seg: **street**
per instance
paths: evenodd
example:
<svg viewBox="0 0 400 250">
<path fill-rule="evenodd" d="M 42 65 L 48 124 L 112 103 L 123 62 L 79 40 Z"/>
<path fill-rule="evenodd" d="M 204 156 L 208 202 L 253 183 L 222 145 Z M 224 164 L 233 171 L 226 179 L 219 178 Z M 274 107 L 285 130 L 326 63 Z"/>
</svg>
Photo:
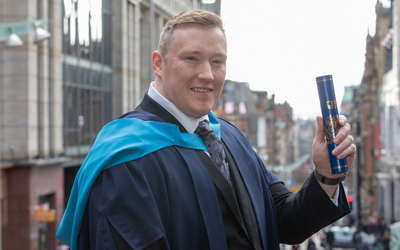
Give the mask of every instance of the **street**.
<svg viewBox="0 0 400 250">
<path fill-rule="evenodd" d="M 324 250 L 325 248 L 320 246 L 320 235 L 319 233 L 312 235 L 312 238 L 316 245 L 316 249 L 319 250 Z M 300 244 L 298 250 L 307 250 L 308 241 L 307 240 Z M 281 244 L 281 249 L 284 250 L 291 250 L 293 249 L 292 245 L 286 245 L 284 249 Z M 354 250 L 354 248 L 345 248 L 347 249 L 341 248 L 334 248 L 332 249 L 339 250 Z"/>
</svg>

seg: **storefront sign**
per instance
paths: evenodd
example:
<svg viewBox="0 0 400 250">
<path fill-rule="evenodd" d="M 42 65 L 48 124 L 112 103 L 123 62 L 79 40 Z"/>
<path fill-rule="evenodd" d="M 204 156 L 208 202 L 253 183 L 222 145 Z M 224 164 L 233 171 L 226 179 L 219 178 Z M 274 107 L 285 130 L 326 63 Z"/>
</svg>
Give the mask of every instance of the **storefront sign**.
<svg viewBox="0 0 400 250">
<path fill-rule="evenodd" d="M 39 209 L 35 211 L 35 221 L 40 222 L 54 222 L 56 217 L 56 209 L 42 210 Z"/>
</svg>

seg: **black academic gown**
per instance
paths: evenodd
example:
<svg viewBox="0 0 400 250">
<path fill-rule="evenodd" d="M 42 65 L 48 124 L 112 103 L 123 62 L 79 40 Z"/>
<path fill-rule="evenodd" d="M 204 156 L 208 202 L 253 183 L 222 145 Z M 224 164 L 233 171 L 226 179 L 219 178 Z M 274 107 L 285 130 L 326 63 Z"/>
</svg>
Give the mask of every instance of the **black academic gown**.
<svg viewBox="0 0 400 250">
<path fill-rule="evenodd" d="M 176 147 L 168 147 L 137 160 L 121 164 L 102 172 L 93 186 L 83 220 L 78 240 L 80 249 L 114 249 L 116 243 L 122 244 L 120 249 L 143 249 L 150 246 L 155 242 L 161 242 L 160 246 L 164 249 L 279 249 L 279 241 L 291 244 L 302 242 L 310 235 L 348 213 L 349 209 L 341 185 L 339 198 L 340 206 L 336 207 L 321 188 L 312 174 L 297 194 L 290 193 L 280 180 L 265 168 L 243 135 L 229 123 L 221 120 L 221 138 L 225 146 L 234 184 L 232 188 L 215 167 L 210 159 L 204 152 Z M 184 129 L 174 117 L 146 95 L 139 108 L 149 114 L 147 119 L 175 123 L 184 133 Z M 143 111 L 135 111 L 121 117 L 127 119 L 134 116 L 139 112 L 143 115 Z"/>
</svg>

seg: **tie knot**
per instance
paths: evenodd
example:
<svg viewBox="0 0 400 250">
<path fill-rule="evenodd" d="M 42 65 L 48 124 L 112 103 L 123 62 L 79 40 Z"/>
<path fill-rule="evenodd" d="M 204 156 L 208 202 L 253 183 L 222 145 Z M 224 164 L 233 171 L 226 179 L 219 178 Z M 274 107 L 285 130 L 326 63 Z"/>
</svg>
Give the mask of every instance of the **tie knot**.
<svg viewBox="0 0 400 250">
<path fill-rule="evenodd" d="M 212 128 L 209 126 L 209 122 L 207 120 L 203 120 L 201 121 L 200 121 L 198 126 L 195 131 L 195 133 L 201 136 L 202 137 L 203 137 L 213 132 Z"/>
</svg>

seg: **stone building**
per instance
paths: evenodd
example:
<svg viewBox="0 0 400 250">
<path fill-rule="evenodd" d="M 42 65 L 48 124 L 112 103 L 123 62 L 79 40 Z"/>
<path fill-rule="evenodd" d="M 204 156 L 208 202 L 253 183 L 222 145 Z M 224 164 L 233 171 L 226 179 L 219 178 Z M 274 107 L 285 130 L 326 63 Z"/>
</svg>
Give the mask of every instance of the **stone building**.
<svg viewBox="0 0 400 250">
<path fill-rule="evenodd" d="M 238 82 L 226 79 L 223 92 L 218 102 L 213 109 L 215 114 L 227 120 L 238 128 L 247 138 L 252 146 L 256 151 L 265 149 L 265 120 L 263 111 L 257 108 L 257 101 L 247 82 Z"/>
<path fill-rule="evenodd" d="M 390 70 L 387 62 L 388 54 L 388 50 L 381 46 L 382 41 L 389 30 L 391 21 L 390 10 L 382 7 L 379 2 L 376 6 L 376 33 L 372 38 L 369 34 L 366 39 L 366 54 L 365 69 L 360 86 L 353 97 L 355 101 L 355 118 L 354 120 L 357 124 L 357 130 L 355 134 L 358 136 L 357 141 L 358 151 L 360 155 L 358 167 L 359 168 L 360 178 L 356 184 L 360 186 L 361 204 L 361 212 L 366 215 L 370 214 L 372 215 L 378 212 L 378 203 L 377 180 L 375 174 L 377 170 L 379 155 L 379 133 L 381 122 L 379 108 L 379 95 L 382 88 L 382 83 L 383 75 Z"/>
<path fill-rule="evenodd" d="M 143 94 L 148 88 L 153 76 L 151 68 L 151 53 L 158 45 L 158 37 L 164 24 L 172 16 L 187 9 L 212 9 L 219 13 L 220 0 L 211 5 L 203 4 L 201 0 L 105 0 L 98 1 L 80 0 L 13 0 L 2 0 L 0 4 L 0 134 L 1 200 L 2 250 L 25 249 L 54 249 L 61 243 L 55 239 L 55 233 L 62 217 L 75 176 L 85 156 L 88 152 L 102 126 L 135 107 L 141 100 Z M 18 33 L 18 29 L 12 31 L 21 37 L 24 45 L 16 47 L 6 47 L 6 40 L 1 40 L 1 35 L 13 30 L 6 28 L 19 23 L 34 23 L 41 19 L 44 28 L 51 33 L 51 38 L 36 44 L 33 26 L 26 27 L 27 32 Z M 47 217 L 37 217 L 39 210 L 47 211 Z M 56 212 L 55 220 L 50 216 L 52 211 Z"/>
<path fill-rule="evenodd" d="M 386 10 L 390 12 L 390 22 L 387 29 L 381 28 L 381 36 L 380 45 L 387 53 L 386 62 L 383 66 L 382 85 L 380 96 L 379 110 L 381 126 L 379 132 L 379 147 L 378 149 L 379 157 L 377 164 L 378 174 L 377 172 L 379 198 L 378 203 L 378 212 L 385 217 L 387 221 L 400 221 L 400 145 L 399 141 L 400 137 L 400 101 L 399 94 L 400 76 L 399 72 L 400 66 L 400 38 L 400 4 L 398 0 L 392 0 L 390 9 Z M 379 19 L 380 13 L 377 7 L 377 24 Z"/>
<path fill-rule="evenodd" d="M 352 86 L 345 86 L 344 94 L 341 102 L 340 113 L 340 114 L 345 116 L 347 118 L 347 122 L 352 125 L 352 135 L 356 137 L 356 129 L 355 129 L 357 126 L 356 121 L 352 120 L 357 118 L 355 117 L 356 111 L 353 109 L 355 106 L 353 102 L 353 97 L 359 86 L 354 85 Z M 356 161 L 353 165 L 352 169 L 350 170 L 349 175 L 346 179 L 346 185 L 348 188 L 348 194 L 354 196 L 356 195 L 357 189 L 357 172 L 358 166 Z M 355 206 L 353 210 L 354 212 L 355 208 Z"/>
<path fill-rule="evenodd" d="M 280 132 L 277 128 L 276 108 L 280 109 L 282 104 L 275 104 L 275 99 L 273 94 L 270 98 L 266 91 L 252 91 L 247 82 L 238 82 L 230 80 L 226 80 L 222 94 L 213 109 L 214 114 L 222 118 L 227 120 L 238 128 L 246 137 L 255 151 L 263 161 L 266 167 L 279 164 L 280 152 L 279 142 L 277 142 L 277 137 Z M 281 136 L 281 145 L 287 145 L 288 133 L 285 133 L 285 136 Z M 288 150 L 284 149 L 285 158 Z M 285 127 L 285 124 L 280 124 Z"/>
<path fill-rule="evenodd" d="M 248 83 L 226 80 L 223 92 L 219 100 L 213 108 L 213 112 L 218 116 L 227 120 L 238 128 L 246 136 L 253 148 L 264 162 L 265 166 L 276 174 L 289 185 L 294 182 L 291 175 L 294 170 L 306 164 L 310 158 L 311 145 L 309 136 L 310 128 L 312 131 L 311 139 L 315 133 L 312 128 L 307 125 L 302 127 L 308 132 L 300 131 L 301 123 L 296 125 L 293 119 L 293 110 L 289 103 L 276 104 L 274 93 L 270 97 L 266 91 L 251 91 Z"/>
<path fill-rule="evenodd" d="M 288 165 L 290 163 L 295 161 L 294 156 L 294 148 L 293 139 L 289 138 L 294 125 L 293 116 L 293 110 L 289 103 L 285 101 L 283 104 L 279 104 L 275 105 L 275 118 L 277 126 L 277 134 L 276 147 L 279 148 L 279 156 L 277 160 L 277 163 L 282 166 Z"/>
<path fill-rule="evenodd" d="M 352 89 L 352 100 L 351 107 L 345 108 L 350 115 L 350 120 L 358 149 L 358 157 L 352 172 L 354 186 L 353 190 L 358 196 L 357 209 L 361 208 L 360 213 L 364 218 L 371 215 L 384 216 L 387 221 L 399 220 L 400 195 L 399 188 L 399 166 L 400 146 L 398 142 L 400 137 L 399 120 L 399 42 L 398 38 L 399 32 L 399 4 L 396 0 L 391 2 L 391 8 L 384 7 L 378 0 L 375 8 L 376 16 L 376 32 L 374 36 L 368 35 L 366 39 L 366 50 L 365 69 L 360 86 Z M 350 105 L 346 101 L 345 105 Z M 359 177 L 355 178 L 358 173 Z"/>
</svg>

